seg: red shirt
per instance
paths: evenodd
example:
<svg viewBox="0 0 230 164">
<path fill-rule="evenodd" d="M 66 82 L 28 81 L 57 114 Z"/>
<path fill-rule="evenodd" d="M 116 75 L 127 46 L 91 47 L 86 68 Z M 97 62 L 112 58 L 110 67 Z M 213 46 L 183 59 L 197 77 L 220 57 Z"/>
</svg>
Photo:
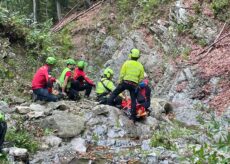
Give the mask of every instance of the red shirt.
<svg viewBox="0 0 230 164">
<path fill-rule="evenodd" d="M 49 68 L 49 66 L 47 65 L 43 65 L 45 66 L 40 67 L 35 74 L 32 81 L 32 88 L 33 90 L 41 88 L 46 88 L 50 77 L 51 77 L 48 72 Z M 53 78 L 51 78 L 51 81 L 53 82 L 56 80 Z"/>
<path fill-rule="evenodd" d="M 85 81 L 92 85 L 94 85 L 94 82 L 86 76 L 85 72 L 84 71 L 77 68 L 76 68 L 74 72 L 74 80 L 78 79 L 79 77 L 83 77 Z"/>
</svg>

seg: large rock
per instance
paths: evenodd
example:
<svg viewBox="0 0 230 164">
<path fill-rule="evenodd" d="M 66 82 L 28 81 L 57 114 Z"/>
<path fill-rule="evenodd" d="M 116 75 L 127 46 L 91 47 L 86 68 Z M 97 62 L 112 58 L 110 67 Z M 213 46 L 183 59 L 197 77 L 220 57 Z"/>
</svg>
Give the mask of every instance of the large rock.
<svg viewBox="0 0 230 164">
<path fill-rule="evenodd" d="M 144 56 L 151 53 L 149 52 L 151 51 L 149 47 L 142 37 L 144 35 L 140 32 L 136 31 L 132 31 L 129 35 L 129 36 L 122 40 L 118 47 L 119 47 L 117 51 L 113 54 L 112 59 L 106 62 L 104 66 L 107 67 L 109 66 L 110 67 L 116 72 L 114 76 L 115 80 L 117 80 L 119 75 L 118 73 L 122 65 L 128 58 L 128 54 L 129 54 L 131 49 L 133 48 L 137 48 L 140 49 L 141 53 L 141 56 Z"/>
<path fill-rule="evenodd" d="M 84 130 L 85 126 L 84 127 L 85 121 L 86 120 L 82 117 L 65 112 L 58 111 L 54 111 L 52 116 L 49 116 L 45 118 L 45 119 L 41 121 L 41 126 L 44 128 L 58 129 L 57 135 L 62 138 L 67 138 L 74 137 L 78 135 Z"/>
<path fill-rule="evenodd" d="M 99 55 L 104 58 L 107 59 L 111 57 L 115 51 L 117 47 L 117 41 L 114 37 L 110 36 L 108 36 L 104 41 L 101 48 Z"/>
<path fill-rule="evenodd" d="M 201 112 L 190 108 L 178 108 L 174 110 L 176 117 L 175 119 L 180 122 L 186 125 L 187 126 L 197 126 L 201 124 L 197 121 L 197 117 L 202 114 Z"/>
</svg>

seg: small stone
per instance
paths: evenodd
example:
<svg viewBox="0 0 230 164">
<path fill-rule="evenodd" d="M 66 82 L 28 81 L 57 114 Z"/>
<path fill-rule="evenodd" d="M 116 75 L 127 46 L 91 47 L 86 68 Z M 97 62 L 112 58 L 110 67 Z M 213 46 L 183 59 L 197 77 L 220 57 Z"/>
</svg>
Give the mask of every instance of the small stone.
<svg viewBox="0 0 230 164">
<path fill-rule="evenodd" d="M 20 114 L 26 114 L 30 112 L 30 107 L 26 106 L 16 106 L 15 109 L 16 107 L 16 112 Z"/>
<path fill-rule="evenodd" d="M 9 149 L 9 155 L 20 157 L 25 156 L 27 156 L 28 152 L 28 150 L 23 148 L 12 147 L 10 148 Z"/>
<path fill-rule="evenodd" d="M 81 153 L 85 153 L 87 149 L 86 146 L 85 140 L 81 138 L 74 138 L 71 142 L 72 148 L 73 150 L 78 152 Z"/>
<path fill-rule="evenodd" d="M 43 137 L 43 139 L 45 142 L 47 144 L 52 147 L 57 147 L 62 143 L 62 139 L 56 136 L 47 136 Z"/>
</svg>

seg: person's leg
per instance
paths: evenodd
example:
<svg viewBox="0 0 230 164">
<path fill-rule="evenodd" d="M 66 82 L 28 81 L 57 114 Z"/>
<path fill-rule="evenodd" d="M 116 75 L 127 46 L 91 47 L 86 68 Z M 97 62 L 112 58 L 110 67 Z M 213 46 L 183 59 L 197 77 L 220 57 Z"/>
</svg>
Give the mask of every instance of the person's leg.
<svg viewBox="0 0 230 164">
<path fill-rule="evenodd" d="M 126 89 L 125 86 L 124 82 L 123 84 L 122 82 L 121 85 L 120 83 L 114 91 L 113 91 L 108 100 L 108 105 L 111 105 L 111 107 L 114 103 L 115 98 L 122 92 Z"/>
<path fill-rule="evenodd" d="M 78 96 L 78 92 L 71 87 L 71 89 L 70 87 L 68 92 L 69 93 L 67 93 L 70 100 L 74 100 L 75 101 L 76 100 Z"/>
<path fill-rule="evenodd" d="M 117 96 L 114 100 L 114 106 L 119 107 L 121 106 L 122 101 L 122 97 L 121 96 Z"/>
<path fill-rule="evenodd" d="M 7 123 L 5 121 L 1 121 L 3 122 L 0 122 L 0 151 L 1 153 L 3 142 L 4 144 L 4 140 L 7 129 Z"/>
<path fill-rule="evenodd" d="M 39 89 L 38 89 L 32 91 L 38 96 L 38 100 L 42 100 L 51 102 L 51 101 L 55 102 L 58 101 L 58 97 L 48 92 L 48 89 L 41 88 Z"/>
<path fill-rule="evenodd" d="M 131 101 L 131 112 L 132 118 L 135 122 L 136 118 L 136 95 L 135 90 L 136 90 L 135 86 L 129 85 L 128 89 L 130 93 Z"/>
<path fill-rule="evenodd" d="M 85 83 L 83 88 L 85 89 L 85 97 L 89 97 L 90 94 L 92 89 L 92 85 L 91 85 L 87 83 Z"/>
</svg>

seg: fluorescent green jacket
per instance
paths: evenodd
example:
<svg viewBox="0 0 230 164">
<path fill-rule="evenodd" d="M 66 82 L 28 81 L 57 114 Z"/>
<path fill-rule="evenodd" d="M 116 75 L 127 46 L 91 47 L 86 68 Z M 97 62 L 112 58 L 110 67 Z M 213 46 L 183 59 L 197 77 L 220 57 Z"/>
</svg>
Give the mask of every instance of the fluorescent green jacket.
<svg viewBox="0 0 230 164">
<path fill-rule="evenodd" d="M 104 84 L 111 92 L 115 89 L 114 83 L 112 81 L 105 78 L 102 78 L 100 82 L 97 83 L 96 88 L 96 92 L 99 96 L 100 95 L 104 93 L 109 93 L 109 91 L 102 85 Z M 102 83 L 103 81 L 103 84 Z"/>
<path fill-rule="evenodd" d="M 134 60 L 127 60 L 123 65 L 120 71 L 120 76 L 119 78 L 120 82 L 124 80 L 130 81 L 134 82 L 138 84 L 140 82 L 144 79 L 144 69 L 143 65 L 139 62 Z"/>
<path fill-rule="evenodd" d="M 61 87 L 63 86 L 65 80 L 65 76 L 67 72 L 71 71 L 71 69 L 67 67 L 63 70 L 63 71 L 61 75 L 58 80 L 59 80 Z M 67 89 L 70 88 L 71 84 L 69 80 L 66 87 Z"/>
</svg>

